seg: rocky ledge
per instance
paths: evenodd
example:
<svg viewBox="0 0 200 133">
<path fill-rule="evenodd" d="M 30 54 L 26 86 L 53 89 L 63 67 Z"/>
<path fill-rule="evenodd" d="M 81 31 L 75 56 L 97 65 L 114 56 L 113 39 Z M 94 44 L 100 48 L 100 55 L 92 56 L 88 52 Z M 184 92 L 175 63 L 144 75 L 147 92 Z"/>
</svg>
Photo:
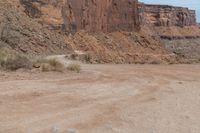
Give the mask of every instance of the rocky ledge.
<svg viewBox="0 0 200 133">
<path fill-rule="evenodd" d="M 139 9 L 140 23 L 144 25 L 161 26 L 189 26 L 196 25 L 196 14 L 194 10 L 191 10 L 187 8 L 182 7 L 178 7 L 166 5 L 152 5 L 141 3 L 139 5 Z"/>
</svg>

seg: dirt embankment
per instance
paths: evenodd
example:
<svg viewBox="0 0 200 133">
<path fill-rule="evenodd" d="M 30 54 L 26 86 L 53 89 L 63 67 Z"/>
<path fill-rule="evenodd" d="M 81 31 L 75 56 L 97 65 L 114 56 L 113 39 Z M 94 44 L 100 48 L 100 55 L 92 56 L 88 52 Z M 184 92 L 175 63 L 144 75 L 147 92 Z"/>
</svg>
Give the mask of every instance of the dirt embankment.
<svg viewBox="0 0 200 133">
<path fill-rule="evenodd" d="M 153 61 L 167 62 L 174 59 L 175 57 L 174 55 L 169 52 L 164 48 L 156 37 L 149 36 L 148 34 L 142 34 L 134 32 L 123 32 L 103 33 L 89 34 L 84 32 L 81 32 L 77 33 L 68 39 L 70 44 L 72 44 L 73 49 L 75 49 L 82 52 L 91 54 L 94 59 L 97 63 L 99 62 L 103 62 L 110 63 L 108 62 L 121 63 L 150 63 Z"/>
<path fill-rule="evenodd" d="M 2 0 L 4 1 L 0 1 L 0 47 L 8 47 L 8 48 L 16 50 L 16 51 L 25 53 L 30 54 L 30 53 L 37 54 L 56 54 L 67 53 L 71 51 L 73 51 L 70 45 L 68 45 L 65 41 L 65 36 L 64 36 L 53 31 L 49 30 L 43 26 L 33 19 L 29 17 L 24 13 L 22 8 L 18 1 Z"/>
<path fill-rule="evenodd" d="M 191 26 L 189 27 L 159 27 L 158 29 L 158 27 L 154 29 L 156 31 L 155 35 L 156 34 L 161 37 L 161 41 L 163 45 L 164 45 L 166 49 L 174 53 L 180 58 L 188 60 L 194 60 L 195 62 L 199 62 L 200 58 L 200 28 L 199 30 L 198 26 Z"/>
</svg>

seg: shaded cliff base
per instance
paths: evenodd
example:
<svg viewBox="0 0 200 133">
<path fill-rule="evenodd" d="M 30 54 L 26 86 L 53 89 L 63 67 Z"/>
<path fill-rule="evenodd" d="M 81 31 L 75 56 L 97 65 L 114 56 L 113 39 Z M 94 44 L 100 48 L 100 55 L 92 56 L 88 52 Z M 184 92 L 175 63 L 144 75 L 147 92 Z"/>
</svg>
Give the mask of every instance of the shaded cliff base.
<svg viewBox="0 0 200 133">
<path fill-rule="evenodd" d="M 200 32 L 199 28 L 195 26 L 185 27 L 149 27 L 143 26 L 140 32 L 124 32 L 102 33 L 90 34 L 83 32 L 79 32 L 72 36 L 67 39 L 72 46 L 74 50 L 84 55 L 87 54 L 86 58 L 84 57 L 80 57 L 84 60 L 94 63 L 138 63 L 143 64 L 147 63 L 154 64 L 162 64 L 191 63 L 196 63 L 200 62 Z"/>
<path fill-rule="evenodd" d="M 124 32 L 120 31 L 122 32 L 104 33 L 89 34 L 85 32 L 79 32 L 75 34 L 75 35 L 68 38 L 68 43 L 72 45 L 72 47 L 75 51 L 79 51 L 76 53 L 81 53 L 86 57 L 81 57 L 82 59 L 92 63 L 138 63 L 142 64 L 146 63 L 157 64 L 163 63 L 176 62 L 176 55 L 172 53 L 167 51 L 157 38 L 150 36 L 146 34 L 142 34 L 134 32 Z"/>
</svg>

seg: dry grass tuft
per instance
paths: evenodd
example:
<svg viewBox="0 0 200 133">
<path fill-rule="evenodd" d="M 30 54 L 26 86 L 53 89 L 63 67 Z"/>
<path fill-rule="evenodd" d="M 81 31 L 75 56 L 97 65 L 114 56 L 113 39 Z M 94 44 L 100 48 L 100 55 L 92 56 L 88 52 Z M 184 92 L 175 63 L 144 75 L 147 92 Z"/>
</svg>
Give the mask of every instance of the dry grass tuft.
<svg viewBox="0 0 200 133">
<path fill-rule="evenodd" d="M 5 70 L 14 71 L 15 71 L 22 68 L 25 69 L 31 69 L 32 65 L 32 63 L 30 59 L 24 55 L 17 53 L 11 52 L 13 51 L 9 51 L 6 49 L 0 49 L 0 65 L 1 69 Z"/>
<path fill-rule="evenodd" d="M 153 60 L 148 63 L 150 64 L 155 64 L 153 65 L 163 64 L 162 60 Z"/>
<path fill-rule="evenodd" d="M 81 66 L 78 64 L 72 64 L 68 65 L 67 69 L 71 71 L 73 71 L 79 73 L 80 73 L 81 69 Z"/>
<path fill-rule="evenodd" d="M 8 51 L 4 49 L 0 49 L 0 68 L 3 70 L 15 71 L 19 69 L 30 69 L 35 68 L 39 69 L 44 72 L 54 71 L 58 72 L 62 72 L 66 69 L 63 63 L 56 59 L 48 59 L 44 57 L 36 56 L 25 55 L 10 51 Z M 78 73 L 79 73 L 81 69 L 79 64 L 70 64 L 67 68 L 68 70 L 77 72 Z"/>
<path fill-rule="evenodd" d="M 2 61 L 1 62 L 1 66 L 4 70 L 8 70 L 15 71 L 22 68 L 25 69 L 31 69 L 32 65 L 32 63 L 27 57 L 20 55 L 16 55 L 8 57 Z"/>
<path fill-rule="evenodd" d="M 54 71 L 59 72 L 63 72 L 64 70 L 64 65 L 62 63 L 55 59 L 46 59 L 45 61 L 44 59 L 42 64 L 41 62 L 42 66 L 41 64 L 41 69 L 43 72 Z M 41 61 L 43 60 L 39 60 Z"/>
</svg>

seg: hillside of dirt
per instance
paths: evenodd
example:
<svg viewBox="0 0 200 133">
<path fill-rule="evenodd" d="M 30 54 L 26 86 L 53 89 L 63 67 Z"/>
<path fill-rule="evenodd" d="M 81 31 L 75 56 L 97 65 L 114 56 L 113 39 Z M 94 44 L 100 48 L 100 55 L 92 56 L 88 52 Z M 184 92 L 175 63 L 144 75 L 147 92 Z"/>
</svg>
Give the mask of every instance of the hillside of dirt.
<svg viewBox="0 0 200 133">
<path fill-rule="evenodd" d="M 68 53 L 72 51 L 73 51 L 70 45 L 67 44 L 65 40 L 65 36 L 49 30 L 40 24 L 36 21 L 27 16 L 23 11 L 23 10 L 17 1 L 5 0 L 1 0 L 0 3 L 0 47 L 5 47 L 16 50 L 16 51 L 25 53 L 30 54 L 30 53 L 35 54 L 55 54 Z"/>
<path fill-rule="evenodd" d="M 199 63 L 200 59 L 200 28 L 199 30 L 198 26 L 188 26 L 186 27 L 155 27 L 153 31 L 155 31 L 158 36 L 159 36 L 162 43 L 166 49 L 172 52 L 178 56 L 180 58 L 188 60 L 194 60 Z"/>
<path fill-rule="evenodd" d="M 101 62 L 110 63 L 108 62 L 121 63 L 152 63 L 153 61 L 162 62 L 175 61 L 175 55 L 167 51 L 164 47 L 165 46 L 160 45 L 160 42 L 158 38 L 150 36 L 147 34 L 142 34 L 134 32 L 124 32 L 120 31 L 122 32 L 102 33 L 90 34 L 83 32 L 79 32 L 77 33 L 73 36 L 69 38 L 70 45 L 71 43 L 73 48 L 74 49 L 80 51 L 84 53 L 88 53 L 93 56 L 92 57 L 94 62 L 96 61 L 97 63 Z"/>
</svg>

